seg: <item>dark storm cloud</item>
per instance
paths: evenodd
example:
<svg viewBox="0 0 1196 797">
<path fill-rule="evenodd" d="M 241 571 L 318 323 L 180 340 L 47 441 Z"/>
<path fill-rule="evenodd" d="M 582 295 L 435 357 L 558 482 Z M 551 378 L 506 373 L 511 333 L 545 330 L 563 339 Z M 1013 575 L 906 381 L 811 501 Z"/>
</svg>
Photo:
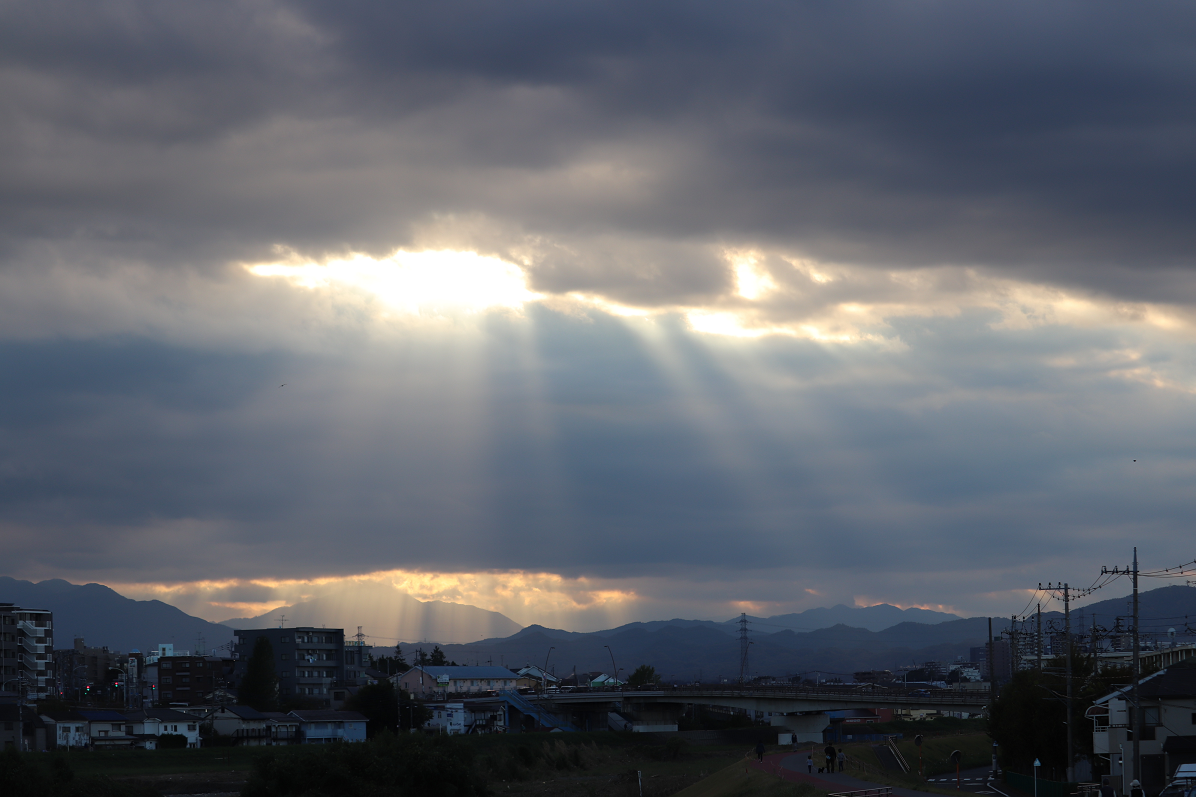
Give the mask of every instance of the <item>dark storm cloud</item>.
<svg viewBox="0 0 1196 797">
<path fill-rule="evenodd" d="M 531 269 L 538 289 L 602 290 L 621 300 L 654 304 L 716 293 L 722 285 L 686 246 L 716 242 L 772 245 L 828 260 L 887 265 L 980 264 L 1148 299 L 1190 300 L 1191 287 L 1172 272 L 1150 282 L 1133 277 L 1143 269 L 1187 269 L 1193 242 L 1194 11 L 1175 5 L 1131 9 L 1112 4 L 613 3 L 211 4 L 201 10 L 132 3 L 7 6 L 0 48 L 9 111 L 0 125 L 6 176 L 0 186 L 7 242 L 124 242 L 127 257 L 201 264 L 261 256 L 273 242 L 317 252 L 353 248 L 381 251 L 409 242 L 412 228 L 436 214 L 478 214 L 498 221 L 513 247 L 527 234 L 554 242 Z M 667 266 L 627 275 L 645 247 Z M 616 236 L 623 250 L 601 256 L 603 236 Z"/>
</svg>

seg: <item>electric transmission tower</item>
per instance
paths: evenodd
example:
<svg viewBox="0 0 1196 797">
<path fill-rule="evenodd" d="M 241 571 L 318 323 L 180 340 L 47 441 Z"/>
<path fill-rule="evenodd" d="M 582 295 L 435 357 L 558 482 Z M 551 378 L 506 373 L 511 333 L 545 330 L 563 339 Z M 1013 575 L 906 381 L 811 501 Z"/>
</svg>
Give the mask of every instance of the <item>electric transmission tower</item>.
<svg viewBox="0 0 1196 797">
<path fill-rule="evenodd" d="M 740 685 L 744 685 L 747 681 L 749 665 L 749 647 L 751 643 L 748 634 L 748 628 L 749 622 L 745 613 L 741 613 L 739 621 L 739 636 L 741 652 L 740 675 Z"/>
</svg>

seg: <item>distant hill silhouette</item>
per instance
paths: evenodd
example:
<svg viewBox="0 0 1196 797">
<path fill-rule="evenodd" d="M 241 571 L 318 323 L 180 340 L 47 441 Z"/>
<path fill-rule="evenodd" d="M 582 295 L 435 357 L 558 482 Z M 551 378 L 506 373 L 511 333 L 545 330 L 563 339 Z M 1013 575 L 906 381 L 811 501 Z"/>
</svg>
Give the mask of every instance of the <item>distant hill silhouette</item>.
<svg viewBox="0 0 1196 797">
<path fill-rule="evenodd" d="M 57 579 L 37 583 L 0 576 L 0 601 L 50 610 L 54 613 L 54 644 L 56 649 L 71 648 L 75 636 L 83 636 L 89 646 L 106 646 L 126 653 L 132 649 L 149 650 L 161 643 L 173 643 L 177 649 L 195 651 L 198 637 L 203 636 L 206 651 L 231 642 L 233 631 L 228 627 L 191 616 L 175 607 L 157 600 L 139 601 L 124 597 L 108 587 L 93 583 L 78 585 Z"/>
<path fill-rule="evenodd" d="M 1170 585 L 1139 593 L 1139 610 L 1142 634 L 1149 640 L 1166 638 L 1168 629 L 1176 629 L 1176 643 L 1196 641 L 1196 588 L 1183 585 Z M 1111 630 L 1117 627 L 1118 618 L 1122 618 L 1121 627 L 1128 628 L 1130 624 L 1132 595 L 1073 605 L 1072 612 L 1073 629 L 1078 632 L 1090 629 L 1094 620 L 1100 629 Z M 1064 618 L 1060 599 L 1050 602 L 1050 608 L 1059 610 L 1042 613 L 1045 620 L 1055 620 L 1057 625 Z M 1128 578 L 1116 582 L 1120 590 L 1131 587 Z"/>
<path fill-rule="evenodd" d="M 769 632 L 783 628 L 799 631 L 810 631 L 840 625 L 845 625 L 877 632 L 905 622 L 932 624 L 962 619 L 958 615 L 913 607 L 905 609 L 883 603 L 866 607 L 851 607 L 841 604 L 828 608 L 815 608 L 796 613 L 772 616 L 767 618 L 748 617 L 750 621 L 760 626 L 760 632 Z M 735 628 L 739 618 L 735 618 L 723 624 Z"/>
<path fill-rule="evenodd" d="M 74 635 L 83 635 L 89 645 L 106 645 L 115 650 L 148 649 L 163 641 L 182 649 L 195 649 L 197 636 L 204 635 L 208 649 L 230 642 L 233 627 L 275 626 L 284 612 L 287 624 L 344 628 L 350 637 L 358 624 L 365 627 L 371 644 L 386 649 L 400 638 L 406 651 L 439 643 L 450 659 L 463 663 L 488 662 L 514 667 L 542 663 L 552 647 L 549 665 L 557 672 L 611 670 L 611 651 L 624 676 L 641 664 L 650 664 L 669 681 L 737 679 L 740 653 L 736 623 L 679 619 L 633 623 L 594 632 L 573 632 L 534 625 L 524 628 L 501 614 L 466 605 L 420 601 L 382 584 L 375 591 L 355 589 L 282 608 L 256 618 L 229 620 L 227 625 L 206 622 L 160 601 L 133 601 L 100 584 L 75 585 L 59 579 L 33 583 L 0 576 L 0 600 L 55 611 L 55 647 L 70 647 Z M 949 661 L 984 643 L 988 630 L 987 617 L 959 618 L 950 614 L 882 605 L 862 608 L 842 606 L 751 620 L 750 674 L 782 677 L 816 672 L 844 677 L 863 669 L 891 669 L 932 660 Z M 1165 640 L 1167 628 L 1175 627 L 1178 642 L 1190 641 L 1196 628 L 1196 588 L 1172 585 L 1140 593 L 1143 630 Z M 1075 607 L 1072 626 L 1078 633 L 1096 621 L 1099 627 L 1113 629 L 1117 617 L 1129 615 L 1129 597 L 1118 597 Z M 1004 631 L 1009 620 L 993 618 L 993 633 Z M 1046 621 L 1060 621 L 1062 613 L 1044 612 Z M 820 625 L 844 616 L 855 621 Z"/>
<path fill-rule="evenodd" d="M 383 648 L 393 646 L 395 640 L 410 642 L 427 639 L 437 642 L 465 642 L 495 637 L 507 637 L 519 631 L 522 626 L 500 613 L 465 604 L 418 600 L 386 584 L 368 583 L 341 587 L 333 586 L 310 600 L 278 608 L 257 617 L 225 620 L 223 624 L 236 628 L 277 627 L 283 614 L 287 626 L 322 626 L 344 628 L 348 638 L 360 624 L 370 644 Z"/>
</svg>

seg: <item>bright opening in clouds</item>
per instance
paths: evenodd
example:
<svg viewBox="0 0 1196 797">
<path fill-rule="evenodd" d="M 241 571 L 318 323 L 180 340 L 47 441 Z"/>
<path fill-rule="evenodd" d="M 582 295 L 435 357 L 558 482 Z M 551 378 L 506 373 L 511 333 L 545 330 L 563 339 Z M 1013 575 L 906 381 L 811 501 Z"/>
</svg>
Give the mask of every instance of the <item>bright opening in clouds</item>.
<svg viewBox="0 0 1196 797">
<path fill-rule="evenodd" d="M 253 265 L 247 268 L 252 274 L 262 277 L 281 277 L 307 289 L 326 288 L 355 289 L 365 291 L 377 297 L 393 312 L 422 315 L 456 312 L 474 313 L 493 308 L 517 309 L 539 297 L 527 289 L 525 275 L 519 267 L 492 257 L 481 256 L 476 253 L 445 250 L 416 252 L 397 250 L 388 256 L 376 259 L 360 253 L 343 258 L 333 258 L 318 262 L 305 262 L 297 253 L 289 252 L 286 261 Z"/>
</svg>

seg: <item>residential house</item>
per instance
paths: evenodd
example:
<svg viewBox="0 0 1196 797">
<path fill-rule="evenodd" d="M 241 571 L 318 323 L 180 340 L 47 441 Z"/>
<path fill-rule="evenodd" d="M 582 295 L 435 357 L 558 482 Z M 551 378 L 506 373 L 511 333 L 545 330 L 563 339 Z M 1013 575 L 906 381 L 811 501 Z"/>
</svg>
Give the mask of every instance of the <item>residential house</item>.
<svg viewBox="0 0 1196 797">
<path fill-rule="evenodd" d="M 269 743 L 273 745 L 301 744 L 300 720 L 290 714 L 279 712 L 263 712 L 267 719 L 267 728 L 269 732 Z"/>
<path fill-rule="evenodd" d="M 390 681 L 416 698 L 433 697 L 437 695 L 483 693 L 514 689 L 519 676 L 506 668 L 497 666 L 416 666 L 401 675 L 391 676 Z"/>
<path fill-rule="evenodd" d="M 90 736 L 88 726 L 88 720 L 75 710 L 44 712 L 41 716 L 47 727 L 49 735 L 55 740 L 54 746 L 60 749 L 86 748 L 90 742 Z"/>
<path fill-rule="evenodd" d="M 526 687 L 540 689 L 559 687 L 561 680 L 551 673 L 535 665 L 528 665 L 515 672 L 519 677 L 518 687 L 522 688 Z"/>
<path fill-rule="evenodd" d="M 1100 698 L 1088 709 L 1087 716 L 1093 720 L 1093 746 L 1095 754 L 1109 760 L 1111 773 L 1122 780 L 1121 794 L 1129 794 L 1129 783 L 1136 778 L 1148 794 L 1158 793 L 1164 787 L 1167 777 L 1182 763 L 1196 763 L 1196 659 L 1188 658 L 1140 680 L 1139 699 L 1143 716 L 1142 728 L 1135 728 L 1135 713 L 1130 708 L 1131 687 L 1126 686 Z M 1131 753 L 1135 731 L 1138 735 L 1141 759 L 1141 773 L 1134 773 Z"/>
<path fill-rule="evenodd" d="M 199 718 L 171 708 L 146 708 L 141 714 L 145 714 L 145 726 L 147 735 L 152 732 L 156 737 L 169 734 L 185 736 L 187 748 L 197 748 L 201 746 L 201 740 L 199 732 Z"/>
<path fill-rule="evenodd" d="M 259 746 L 271 743 L 271 731 L 267 715 L 248 706 L 234 705 L 228 705 L 212 708 L 203 715 L 202 722 L 210 724 L 213 730 L 222 736 L 233 738 L 237 746 Z"/>
<path fill-rule="evenodd" d="M 466 733 L 466 711 L 463 703 L 439 703 L 426 705 L 431 715 L 424 727 L 434 732 L 450 735 L 458 735 Z"/>
<path fill-rule="evenodd" d="M 353 711 L 309 710 L 297 710 L 289 713 L 300 722 L 300 738 L 304 744 L 325 744 L 339 741 L 348 742 L 362 742 L 366 740 L 366 728 L 367 720 L 365 716 Z"/>
<path fill-rule="evenodd" d="M 89 743 L 93 749 L 114 749 L 139 747 L 144 745 L 135 730 L 135 724 L 121 712 L 109 709 L 81 709 L 77 712 L 88 722 Z"/>
</svg>

